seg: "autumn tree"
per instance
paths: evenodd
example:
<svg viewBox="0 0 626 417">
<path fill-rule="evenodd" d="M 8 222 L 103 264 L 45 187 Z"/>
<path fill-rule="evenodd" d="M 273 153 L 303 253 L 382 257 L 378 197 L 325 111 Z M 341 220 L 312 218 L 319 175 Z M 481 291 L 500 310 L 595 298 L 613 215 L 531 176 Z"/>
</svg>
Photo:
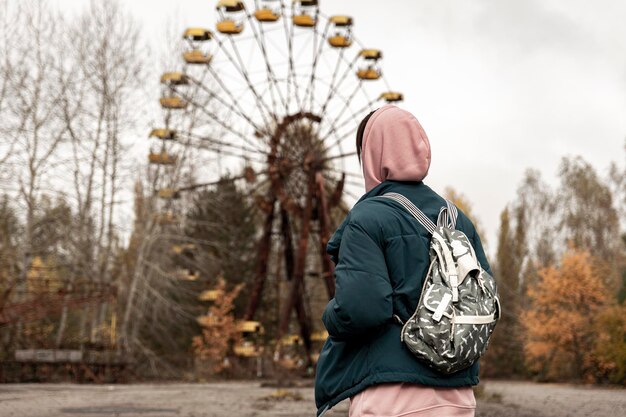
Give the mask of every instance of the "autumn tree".
<svg viewBox="0 0 626 417">
<path fill-rule="evenodd" d="M 593 353 L 595 347 L 597 333 L 593 321 L 607 304 L 610 298 L 602 277 L 594 267 L 594 263 L 587 251 L 571 248 L 563 256 L 559 266 L 549 266 L 539 270 L 539 281 L 528 289 L 529 307 L 521 316 L 526 338 L 524 348 L 526 363 L 529 370 L 544 379 L 589 381 L 593 380 L 596 367 L 596 359 Z"/>
<path fill-rule="evenodd" d="M 234 307 L 235 301 L 241 291 L 243 284 L 239 284 L 228 290 L 225 279 L 220 278 L 214 288 L 220 295 L 213 303 L 209 309 L 206 316 L 201 317 L 200 322 L 202 326 L 202 334 L 193 338 L 192 345 L 195 354 L 198 358 L 208 361 L 213 372 L 218 373 L 224 370 L 226 366 L 225 361 L 232 345 L 240 339 L 240 333 L 238 330 L 234 314 Z"/>
<path fill-rule="evenodd" d="M 622 304 L 620 305 L 613 305 L 603 310 L 593 321 L 597 334 L 593 351 L 597 364 L 596 379 L 603 382 L 607 381 L 612 383 L 626 385 L 626 305 Z"/>
<path fill-rule="evenodd" d="M 483 373 L 488 376 L 507 377 L 518 376 L 524 374 L 523 345 L 519 317 L 521 310 L 521 275 L 524 265 L 526 248 L 522 208 L 518 207 L 513 220 L 507 207 L 501 212 L 496 261 L 493 269 L 497 279 L 499 295 L 503 309 L 497 331 L 493 334 L 493 339 L 486 355 Z"/>
</svg>

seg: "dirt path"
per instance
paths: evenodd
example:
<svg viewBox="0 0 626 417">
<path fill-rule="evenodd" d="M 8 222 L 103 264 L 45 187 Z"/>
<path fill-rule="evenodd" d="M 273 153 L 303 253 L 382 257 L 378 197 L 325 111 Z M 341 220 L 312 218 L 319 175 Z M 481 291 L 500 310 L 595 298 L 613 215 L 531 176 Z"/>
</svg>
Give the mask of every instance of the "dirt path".
<svg viewBox="0 0 626 417">
<path fill-rule="evenodd" d="M 229 416 L 246 417 L 291 417 L 314 416 L 313 393 L 311 388 L 291 388 L 283 392 L 283 399 L 272 398 L 277 388 L 264 388 L 257 382 L 228 382 L 205 384 L 148 384 L 124 385 L 17 384 L 0 385 L 0 417 L 214 417 Z M 612 389 L 586 388 L 564 385 L 493 381 L 485 383 L 485 395 L 479 402 L 477 417 L 575 417 L 582 416 L 605 417 L 617 417 L 626 416 L 626 390 Z M 347 417 L 348 403 L 344 402 L 328 413 L 327 417 Z"/>
<path fill-rule="evenodd" d="M 481 417 L 504 416 L 512 415 L 516 416 L 553 417 L 619 417 L 626 416 L 626 389 L 616 389 L 566 385 L 568 384 L 541 384 L 526 382 L 489 381 L 484 384 L 485 390 L 485 400 L 480 403 L 477 415 Z M 517 410 L 510 414 L 504 410 Z"/>
</svg>

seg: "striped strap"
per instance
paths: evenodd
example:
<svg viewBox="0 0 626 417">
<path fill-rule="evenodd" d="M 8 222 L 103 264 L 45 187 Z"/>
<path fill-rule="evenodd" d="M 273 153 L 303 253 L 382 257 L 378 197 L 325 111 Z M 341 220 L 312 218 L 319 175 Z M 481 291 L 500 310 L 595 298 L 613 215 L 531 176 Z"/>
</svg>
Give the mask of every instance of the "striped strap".
<svg viewBox="0 0 626 417">
<path fill-rule="evenodd" d="M 439 212 L 437 224 L 451 229 L 455 229 L 458 216 L 458 211 L 455 205 L 448 200 L 446 200 L 446 207 L 442 207 Z"/>
<path fill-rule="evenodd" d="M 382 195 L 382 196 L 396 201 L 402 205 L 411 215 L 413 215 L 420 224 L 432 234 L 434 234 L 436 227 L 436 225 L 418 208 L 409 200 L 404 196 L 402 194 L 390 192 Z"/>
<path fill-rule="evenodd" d="M 407 198 L 403 195 L 398 193 L 390 192 L 382 195 L 382 197 L 389 198 L 399 203 L 426 229 L 433 235 L 437 226 L 442 226 L 455 229 L 458 213 L 456 206 L 448 200 L 446 200 L 447 206 L 441 208 L 438 216 L 437 225 L 436 225 L 417 207 Z"/>
</svg>

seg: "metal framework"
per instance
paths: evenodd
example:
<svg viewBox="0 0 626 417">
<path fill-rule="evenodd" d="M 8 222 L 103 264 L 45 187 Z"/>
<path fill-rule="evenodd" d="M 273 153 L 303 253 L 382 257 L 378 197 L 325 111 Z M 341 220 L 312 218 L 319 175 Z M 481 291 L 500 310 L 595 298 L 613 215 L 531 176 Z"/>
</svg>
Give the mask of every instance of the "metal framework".
<svg viewBox="0 0 626 417">
<path fill-rule="evenodd" d="M 300 327 L 300 335 L 307 352 L 307 360 L 311 361 L 312 323 L 305 307 L 304 276 L 310 260 L 312 235 L 317 234 L 319 262 L 328 297 L 334 294 L 333 264 L 324 251 L 332 229 L 330 210 L 339 205 L 348 185 L 361 186 L 359 174 L 347 172 L 346 161 L 357 154 L 344 148 L 345 141 L 351 139 L 365 113 L 383 104 L 402 100 L 402 94 L 390 89 L 380 67 L 382 51 L 364 47 L 353 35 L 353 19 L 349 16 L 324 16 L 317 1 L 258 0 L 254 1 L 220 0 L 217 4 L 216 31 L 206 28 L 189 28 L 185 30 L 180 72 L 163 74 L 161 103 L 166 112 L 166 126 L 154 130 L 151 135 L 160 141 L 160 149 L 153 149 L 150 161 L 160 169 L 169 170 L 174 178 L 182 159 L 167 152 L 179 142 L 196 149 L 203 149 L 214 156 L 217 167 L 206 174 L 211 177 L 207 182 L 179 189 L 184 192 L 216 182 L 223 167 L 245 167 L 243 178 L 250 182 L 264 215 L 263 231 L 258 244 L 257 265 L 244 320 L 253 321 L 263 296 L 272 248 L 282 247 L 281 257 L 290 286 L 280 321 L 277 339 L 285 340 L 294 310 Z"/>
</svg>

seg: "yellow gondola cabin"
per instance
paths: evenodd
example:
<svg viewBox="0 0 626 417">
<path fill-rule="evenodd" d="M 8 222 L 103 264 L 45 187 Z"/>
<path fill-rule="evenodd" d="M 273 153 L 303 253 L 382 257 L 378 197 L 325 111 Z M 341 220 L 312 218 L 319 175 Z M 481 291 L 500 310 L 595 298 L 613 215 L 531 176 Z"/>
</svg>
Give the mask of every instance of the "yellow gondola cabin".
<svg viewBox="0 0 626 417">
<path fill-rule="evenodd" d="M 398 92 L 393 92 L 389 91 L 391 92 L 386 92 L 382 93 L 379 99 L 384 100 L 388 103 L 403 101 L 403 94 Z"/>
<path fill-rule="evenodd" d="M 294 0 L 292 3 L 292 12 L 293 14 L 292 21 L 295 26 L 304 27 L 311 27 L 315 26 L 317 22 L 317 18 L 319 11 L 319 6 L 317 0 Z"/>
<path fill-rule="evenodd" d="M 297 346 L 302 344 L 302 340 L 300 336 L 298 335 L 286 335 L 281 338 L 279 342 L 281 346 Z"/>
<path fill-rule="evenodd" d="M 162 84 L 172 86 L 189 85 L 189 77 L 181 72 L 169 72 L 162 74 L 162 75 L 160 80 Z"/>
<path fill-rule="evenodd" d="M 170 188 L 163 188 L 158 190 L 158 197 L 162 199 L 178 199 L 180 198 L 180 194 L 177 190 Z"/>
<path fill-rule="evenodd" d="M 237 328 L 239 332 L 244 333 L 259 333 L 261 332 L 263 328 L 260 322 L 256 321 L 241 321 L 237 323 Z"/>
<path fill-rule="evenodd" d="M 164 140 L 176 140 L 177 133 L 176 130 L 163 128 L 156 128 L 151 130 L 149 137 L 153 137 Z"/>
<path fill-rule="evenodd" d="M 359 56 L 359 61 L 357 75 L 361 80 L 377 80 L 382 76 L 382 72 L 379 66 L 379 62 L 382 57 L 382 51 L 375 49 L 365 49 L 360 51 Z"/>
<path fill-rule="evenodd" d="M 198 300 L 203 301 L 209 301 L 211 302 L 216 301 L 223 296 L 223 291 L 219 290 L 205 290 L 198 296 Z"/>
<path fill-rule="evenodd" d="M 191 42 L 202 42 L 207 41 L 212 39 L 212 33 L 210 30 L 202 28 L 192 27 L 194 28 L 187 28 L 183 34 L 183 38 Z"/>
<path fill-rule="evenodd" d="M 331 24 L 330 33 L 333 35 L 328 38 L 329 44 L 333 47 L 339 48 L 343 48 L 348 47 L 352 45 L 352 39 L 351 28 L 353 24 L 353 19 L 349 16 L 333 16 L 329 19 Z"/>
<path fill-rule="evenodd" d="M 180 220 L 179 216 L 170 211 L 166 211 L 168 212 L 156 213 L 153 214 L 153 218 L 154 222 L 160 225 L 172 225 L 179 224 Z"/>
<path fill-rule="evenodd" d="M 184 61 L 188 64 L 207 64 L 211 62 L 212 56 L 205 45 L 209 41 L 212 39 L 212 33 L 210 30 L 202 28 L 189 28 L 184 31 L 183 37 L 187 42 L 187 47 L 183 54 Z"/>
<path fill-rule="evenodd" d="M 177 163 L 177 158 L 175 155 L 171 155 L 166 152 L 162 152 L 158 153 L 151 152 L 148 157 L 150 163 L 160 165 L 173 165 Z"/>
<path fill-rule="evenodd" d="M 245 17 L 245 5 L 242 1 L 236 0 L 220 0 L 217 5 L 216 8 L 218 12 L 219 20 L 216 25 L 217 30 L 221 33 L 229 35 L 238 34 L 242 32 L 243 28 L 243 20 Z"/>
<path fill-rule="evenodd" d="M 254 15 L 256 19 L 260 22 L 275 22 L 279 20 L 281 16 L 282 0 L 255 0 L 256 5 L 256 9 Z"/>
<path fill-rule="evenodd" d="M 193 253 L 196 249 L 196 245 L 192 243 L 184 243 L 186 244 L 173 245 L 171 248 L 172 253 L 176 255 L 180 255 L 184 254 L 186 255 L 193 254 Z"/>
<path fill-rule="evenodd" d="M 163 74 L 160 79 L 162 86 L 162 96 L 160 100 L 161 106 L 166 109 L 183 109 L 187 107 L 187 102 L 176 94 L 175 87 L 185 86 L 189 85 L 189 80 L 188 76 L 180 72 L 169 72 Z"/>
<path fill-rule="evenodd" d="M 188 64 L 208 64 L 211 62 L 212 56 L 209 54 L 202 51 L 198 49 L 193 50 L 184 52 L 183 57 L 184 61 Z"/>
<path fill-rule="evenodd" d="M 256 357 L 260 356 L 262 352 L 262 348 L 258 346 L 252 342 L 248 341 L 244 341 L 232 347 L 235 355 L 242 357 Z"/>
<path fill-rule="evenodd" d="M 179 280 L 186 281 L 195 281 L 199 279 L 200 275 L 199 271 L 195 271 L 187 269 L 182 269 L 177 271 L 176 271 L 175 275 Z"/>
</svg>

